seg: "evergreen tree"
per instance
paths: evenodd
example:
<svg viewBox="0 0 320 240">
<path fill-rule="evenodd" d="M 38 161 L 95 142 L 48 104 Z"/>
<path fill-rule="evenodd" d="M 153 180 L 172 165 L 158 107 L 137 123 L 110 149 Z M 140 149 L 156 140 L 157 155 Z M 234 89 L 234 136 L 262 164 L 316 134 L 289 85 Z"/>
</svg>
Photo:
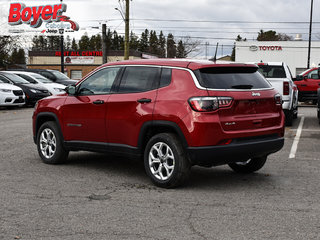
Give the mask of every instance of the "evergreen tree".
<svg viewBox="0 0 320 240">
<path fill-rule="evenodd" d="M 106 34 L 106 40 L 107 50 L 113 50 L 112 45 L 112 36 L 113 38 L 111 30 L 109 28 Z"/>
<path fill-rule="evenodd" d="M 90 40 L 86 32 L 81 38 L 79 41 L 79 50 L 86 51 L 86 50 L 90 50 Z"/>
<path fill-rule="evenodd" d="M 278 41 L 279 39 L 278 35 L 277 35 L 276 31 L 272 31 L 272 30 L 265 32 L 263 30 L 259 30 L 261 31 L 258 33 L 257 41 Z"/>
<path fill-rule="evenodd" d="M 19 64 L 26 64 L 26 60 L 25 53 L 24 49 L 21 48 L 18 50 L 16 63 Z"/>
<path fill-rule="evenodd" d="M 167 58 L 175 58 L 176 56 L 176 52 L 177 52 L 175 43 L 174 38 L 174 37 L 170 32 L 167 37 Z"/>
<path fill-rule="evenodd" d="M 90 50 L 92 50 L 101 51 L 102 49 L 102 38 L 100 34 L 95 35 L 91 36 L 90 41 Z"/>
<path fill-rule="evenodd" d="M 111 44 L 111 49 L 114 50 L 120 50 L 120 44 L 121 46 L 120 39 L 117 32 L 115 30 L 112 35 Z"/>
<path fill-rule="evenodd" d="M 43 51 L 48 50 L 48 40 L 47 38 L 43 36 L 39 36 L 39 49 L 37 49 Z"/>
<path fill-rule="evenodd" d="M 48 41 L 47 48 L 43 49 L 46 50 L 60 50 L 60 42 L 61 44 L 60 36 L 47 36 Z"/>
<path fill-rule="evenodd" d="M 79 48 L 77 43 L 74 37 L 71 44 L 71 49 L 74 51 L 78 51 Z"/>
<path fill-rule="evenodd" d="M 182 40 L 181 40 L 178 42 L 177 51 L 176 57 L 179 58 L 185 58 L 187 57 L 187 53 L 186 53 L 184 44 Z"/>
<path fill-rule="evenodd" d="M 102 36 L 99 34 L 96 35 L 95 46 L 95 50 L 100 51 L 102 50 Z"/>
<path fill-rule="evenodd" d="M 147 52 L 149 48 L 149 33 L 148 29 L 145 29 L 145 30 L 141 35 L 139 46 L 138 50 L 142 52 Z"/>
<path fill-rule="evenodd" d="M 32 40 L 32 50 L 39 50 L 40 49 L 40 45 L 38 36 L 34 36 Z"/>
<path fill-rule="evenodd" d="M 162 31 L 160 33 L 158 43 L 159 41 L 159 52 L 158 54 L 160 58 L 165 58 L 166 54 L 166 40 L 164 35 Z"/>
<path fill-rule="evenodd" d="M 96 45 L 96 36 L 94 35 L 92 35 L 90 39 L 89 46 L 90 50 L 97 50 L 95 49 Z"/>
<path fill-rule="evenodd" d="M 159 53 L 159 43 L 158 38 L 155 31 L 150 31 L 149 46 L 149 50 L 148 52 L 152 54 L 158 55 Z"/>
<path fill-rule="evenodd" d="M 130 46 L 129 48 L 133 50 L 138 50 L 139 46 L 139 41 L 137 36 L 131 31 L 129 41 L 129 46 Z"/>
<path fill-rule="evenodd" d="M 277 35 L 277 32 L 272 30 L 266 31 L 260 30 L 260 32 L 258 34 L 257 41 L 289 41 L 293 39 L 292 37 L 287 35 L 283 33 L 278 33 Z"/>
<path fill-rule="evenodd" d="M 10 63 L 15 64 L 24 64 L 26 63 L 25 54 L 24 50 L 21 47 L 18 51 L 17 48 L 14 48 L 11 54 L 10 59 Z"/>
<path fill-rule="evenodd" d="M 18 57 L 18 52 L 16 48 L 14 48 L 9 59 L 10 63 L 16 63 L 17 55 Z"/>
</svg>

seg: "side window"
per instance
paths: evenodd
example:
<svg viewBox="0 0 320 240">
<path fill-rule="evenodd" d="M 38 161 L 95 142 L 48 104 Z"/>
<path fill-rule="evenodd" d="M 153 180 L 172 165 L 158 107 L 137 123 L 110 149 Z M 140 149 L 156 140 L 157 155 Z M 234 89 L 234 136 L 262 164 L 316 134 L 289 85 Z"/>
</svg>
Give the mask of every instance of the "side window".
<svg viewBox="0 0 320 240">
<path fill-rule="evenodd" d="M 10 83 L 8 84 L 12 83 L 4 77 L 0 75 L 0 82 L 6 83 Z"/>
<path fill-rule="evenodd" d="M 133 66 L 131 67 L 126 67 L 119 87 L 119 93 L 128 93 L 143 92 L 158 88 L 157 87 L 160 73 L 160 68 L 156 67 L 137 67 Z"/>
<path fill-rule="evenodd" d="M 172 69 L 168 68 L 162 68 L 161 75 L 160 83 L 159 88 L 164 87 L 170 85 L 172 76 Z"/>
<path fill-rule="evenodd" d="M 49 79 L 54 81 L 55 80 L 54 76 L 50 73 L 43 71 L 38 73 L 45 77 Z"/>
<path fill-rule="evenodd" d="M 308 79 L 319 79 L 318 72 L 318 70 L 313 70 L 315 71 L 311 71 L 308 75 Z"/>
<path fill-rule="evenodd" d="M 35 84 L 37 84 L 37 82 L 33 79 L 30 77 L 26 75 L 20 74 L 16 74 L 20 77 L 21 77 L 26 80 L 30 83 Z"/>
<path fill-rule="evenodd" d="M 109 94 L 112 86 L 120 69 L 119 67 L 115 68 L 106 68 L 99 71 L 95 73 L 82 82 L 80 86 L 77 91 L 80 95 L 94 95 Z"/>
</svg>

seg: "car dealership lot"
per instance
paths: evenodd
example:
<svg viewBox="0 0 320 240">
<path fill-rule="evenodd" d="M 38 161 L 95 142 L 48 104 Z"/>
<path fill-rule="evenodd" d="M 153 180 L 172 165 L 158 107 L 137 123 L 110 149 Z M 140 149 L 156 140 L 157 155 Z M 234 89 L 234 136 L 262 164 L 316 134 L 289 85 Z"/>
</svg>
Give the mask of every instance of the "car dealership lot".
<svg viewBox="0 0 320 240">
<path fill-rule="evenodd" d="M 317 120 L 315 107 L 306 106 L 299 108 L 299 117 L 292 127 L 286 129 L 286 140 L 284 148 L 279 152 L 270 156 L 265 166 L 257 173 L 250 175 L 240 175 L 233 172 L 226 166 L 207 169 L 194 166 L 189 182 L 182 188 L 168 190 L 155 187 L 144 172 L 143 164 L 133 160 L 100 154 L 83 152 L 71 153 L 67 164 L 54 166 L 43 164 L 39 157 L 32 139 L 31 124 L 32 107 L 12 110 L 0 109 L 0 185 L 1 189 L 0 228 L 0 239 L 219 239 L 319 239 L 320 225 L 319 219 L 320 213 L 320 173 L 320 127 Z M 303 117 L 303 125 L 295 158 L 289 158 L 296 132 Z"/>
</svg>

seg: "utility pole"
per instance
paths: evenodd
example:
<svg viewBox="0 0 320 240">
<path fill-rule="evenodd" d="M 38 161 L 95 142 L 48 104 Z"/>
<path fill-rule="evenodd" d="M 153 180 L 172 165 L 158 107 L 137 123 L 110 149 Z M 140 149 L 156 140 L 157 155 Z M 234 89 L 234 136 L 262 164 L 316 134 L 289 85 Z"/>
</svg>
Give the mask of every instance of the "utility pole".
<svg viewBox="0 0 320 240">
<path fill-rule="evenodd" d="M 102 45 L 103 59 L 103 63 L 107 63 L 107 43 L 106 28 L 106 24 L 102 24 Z"/>
<path fill-rule="evenodd" d="M 129 0 L 125 0 L 126 2 L 125 20 L 125 38 L 124 55 L 124 60 L 128 60 L 129 58 Z"/>
<path fill-rule="evenodd" d="M 312 23 L 313 7 L 313 0 L 311 0 L 311 6 L 310 19 L 309 34 L 309 40 L 308 53 L 307 68 L 308 70 L 310 67 L 310 63 L 311 47 L 311 41 L 312 27 Z"/>
<path fill-rule="evenodd" d="M 61 57 L 61 72 L 64 73 L 64 39 L 63 32 L 62 32 L 60 38 L 60 47 L 61 51 L 60 49 Z M 62 0 L 59 1 L 62 3 Z M 64 30 L 60 30 L 62 31 Z"/>
</svg>

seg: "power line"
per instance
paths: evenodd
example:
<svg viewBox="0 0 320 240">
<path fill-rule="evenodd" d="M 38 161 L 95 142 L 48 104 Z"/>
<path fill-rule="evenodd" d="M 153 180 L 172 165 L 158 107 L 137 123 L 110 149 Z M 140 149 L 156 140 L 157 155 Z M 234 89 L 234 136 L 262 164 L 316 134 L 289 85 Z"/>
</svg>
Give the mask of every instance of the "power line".
<svg viewBox="0 0 320 240">
<path fill-rule="evenodd" d="M 246 24 L 255 24 L 253 23 L 262 24 L 309 24 L 309 22 L 297 21 L 250 21 L 222 20 L 198 20 L 178 19 L 157 19 L 143 18 L 134 18 L 133 21 L 145 21 L 164 22 L 180 22 L 199 23 L 226 23 L 231 24 L 229 23 Z M 87 20 L 77 20 L 80 21 L 89 21 L 87 22 L 94 21 L 118 21 L 122 19 L 103 19 L 105 20 L 99 19 L 89 19 Z M 313 22 L 313 24 L 320 24 L 320 22 Z"/>
</svg>

